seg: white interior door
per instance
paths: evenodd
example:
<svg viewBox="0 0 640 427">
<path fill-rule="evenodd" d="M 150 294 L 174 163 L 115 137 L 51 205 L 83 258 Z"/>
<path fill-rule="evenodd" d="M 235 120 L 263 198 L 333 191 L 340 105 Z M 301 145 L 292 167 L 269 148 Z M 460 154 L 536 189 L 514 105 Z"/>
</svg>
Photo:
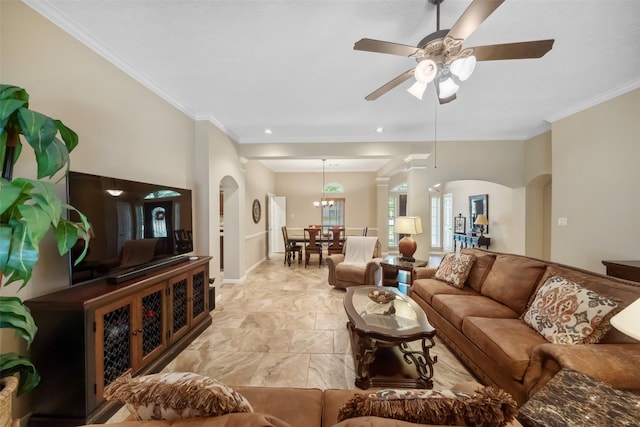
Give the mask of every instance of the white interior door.
<svg viewBox="0 0 640 427">
<path fill-rule="evenodd" d="M 286 226 L 286 197 L 271 195 L 269 199 L 269 254 L 278 253 L 284 253 L 284 244 L 282 236 L 281 227 Z"/>
<path fill-rule="evenodd" d="M 453 248 L 453 209 L 452 211 L 453 203 L 453 198 L 451 193 L 443 195 L 443 252 L 451 252 Z"/>
</svg>

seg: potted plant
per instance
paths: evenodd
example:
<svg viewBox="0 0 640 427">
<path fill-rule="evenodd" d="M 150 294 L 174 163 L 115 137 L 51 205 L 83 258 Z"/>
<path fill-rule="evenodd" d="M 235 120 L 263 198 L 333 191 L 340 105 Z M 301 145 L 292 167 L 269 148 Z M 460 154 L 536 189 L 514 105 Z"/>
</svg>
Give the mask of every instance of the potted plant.
<svg viewBox="0 0 640 427">
<path fill-rule="evenodd" d="M 29 109 L 29 95 L 22 87 L 0 84 L 0 162 L 2 169 L 0 180 L 0 271 L 2 275 L 2 286 L 21 281 L 18 291 L 26 286 L 31 278 L 33 268 L 39 259 L 39 245 L 46 233 L 52 228 L 60 255 L 65 254 L 78 243 L 84 243 L 84 248 L 75 263 L 80 262 L 86 254 L 89 238 L 89 223 L 84 215 L 62 201 L 56 194 L 52 178 L 64 168 L 64 176 L 68 172 L 69 154 L 78 144 L 78 135 L 61 122 Z M 3 295 L 0 299 L 0 327 L 14 329 L 18 336 L 31 343 L 37 330 L 35 323 L 19 297 Z M 40 382 L 37 370 L 27 358 L 17 353 L 0 354 L 0 379 L 19 373 L 18 395 L 30 391 Z M 13 178 L 13 167 L 19 158 L 23 148 L 22 137 L 34 151 L 37 168 L 37 179 Z M 71 209 L 79 213 L 80 222 L 73 222 L 62 216 Z"/>
</svg>

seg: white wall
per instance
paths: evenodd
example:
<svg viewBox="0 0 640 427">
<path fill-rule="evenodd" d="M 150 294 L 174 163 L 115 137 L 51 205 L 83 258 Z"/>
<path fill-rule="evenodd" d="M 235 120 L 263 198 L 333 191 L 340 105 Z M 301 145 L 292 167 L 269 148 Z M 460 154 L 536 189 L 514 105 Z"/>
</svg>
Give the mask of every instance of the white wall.
<svg viewBox="0 0 640 427">
<path fill-rule="evenodd" d="M 456 217 L 460 212 L 466 219 L 467 230 L 469 226 L 469 196 L 481 194 L 488 194 L 488 204 L 489 234 L 491 238 L 491 245 L 489 249 L 500 252 L 507 252 L 524 254 L 524 227 L 523 223 L 524 213 L 524 202 L 523 197 L 524 191 L 520 188 L 514 189 L 495 183 L 479 181 L 462 180 L 444 183 L 441 190 L 442 194 L 453 193 L 453 212 Z"/>
</svg>

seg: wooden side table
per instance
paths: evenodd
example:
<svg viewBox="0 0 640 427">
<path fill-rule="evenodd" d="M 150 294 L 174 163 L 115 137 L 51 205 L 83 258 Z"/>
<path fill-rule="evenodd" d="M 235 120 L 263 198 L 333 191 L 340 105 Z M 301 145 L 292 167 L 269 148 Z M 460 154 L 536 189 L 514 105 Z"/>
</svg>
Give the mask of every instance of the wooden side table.
<svg viewBox="0 0 640 427">
<path fill-rule="evenodd" d="M 564 368 L 549 381 L 549 382 L 520 408 L 517 418 L 526 427 L 559 427 L 582 426 L 637 426 L 640 419 L 640 396 L 623 390 L 616 389 L 610 385 L 568 368 Z"/>
<path fill-rule="evenodd" d="M 606 267 L 606 274 L 614 277 L 640 282 L 640 261 L 634 260 L 623 261 L 609 260 L 603 260 L 602 262 Z"/>
<path fill-rule="evenodd" d="M 398 287 L 401 283 L 410 286 L 413 280 L 413 269 L 416 267 L 423 267 L 428 265 L 428 261 L 416 260 L 414 262 L 402 261 L 400 256 L 387 256 L 382 260 L 380 264 L 382 268 L 383 278 L 383 286 L 389 286 Z M 407 278 L 398 280 L 398 276 L 400 271 L 406 272 Z"/>
</svg>

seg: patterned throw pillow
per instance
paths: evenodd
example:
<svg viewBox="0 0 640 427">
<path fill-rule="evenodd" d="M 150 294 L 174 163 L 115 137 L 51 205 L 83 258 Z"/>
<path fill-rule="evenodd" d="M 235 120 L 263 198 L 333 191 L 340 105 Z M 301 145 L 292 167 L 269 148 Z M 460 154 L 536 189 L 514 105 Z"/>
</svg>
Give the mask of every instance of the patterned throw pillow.
<svg viewBox="0 0 640 427">
<path fill-rule="evenodd" d="M 425 390 L 403 390 L 387 389 L 368 394 L 357 393 L 339 409 L 338 422 L 346 419 L 365 416 L 374 416 L 425 424 L 450 425 L 503 426 L 512 420 L 517 413 L 517 403 L 507 392 L 490 387 L 484 387 L 475 393 L 466 393 L 448 390 L 441 391 Z"/>
<path fill-rule="evenodd" d="M 470 272 L 476 258 L 474 255 L 455 252 L 447 253 L 443 258 L 434 276 L 434 278 L 445 282 L 457 288 L 463 288 L 466 280 Z"/>
<path fill-rule="evenodd" d="M 118 400 L 124 402 L 132 415 L 139 421 L 154 420 L 167 420 L 172 421 L 184 418 L 216 416 L 236 412 L 253 412 L 253 408 L 244 397 L 229 387 L 211 378 L 193 373 L 187 372 L 161 373 L 132 378 L 131 375 L 125 375 L 111 383 L 105 390 L 104 396 L 108 400 Z"/>
<path fill-rule="evenodd" d="M 617 306 L 615 302 L 560 276 L 551 276 L 539 289 L 532 303 L 523 316 L 523 320 L 552 343 L 559 344 L 582 344 L 595 343 L 601 339 L 610 328 L 608 319 L 613 313 Z"/>
</svg>

